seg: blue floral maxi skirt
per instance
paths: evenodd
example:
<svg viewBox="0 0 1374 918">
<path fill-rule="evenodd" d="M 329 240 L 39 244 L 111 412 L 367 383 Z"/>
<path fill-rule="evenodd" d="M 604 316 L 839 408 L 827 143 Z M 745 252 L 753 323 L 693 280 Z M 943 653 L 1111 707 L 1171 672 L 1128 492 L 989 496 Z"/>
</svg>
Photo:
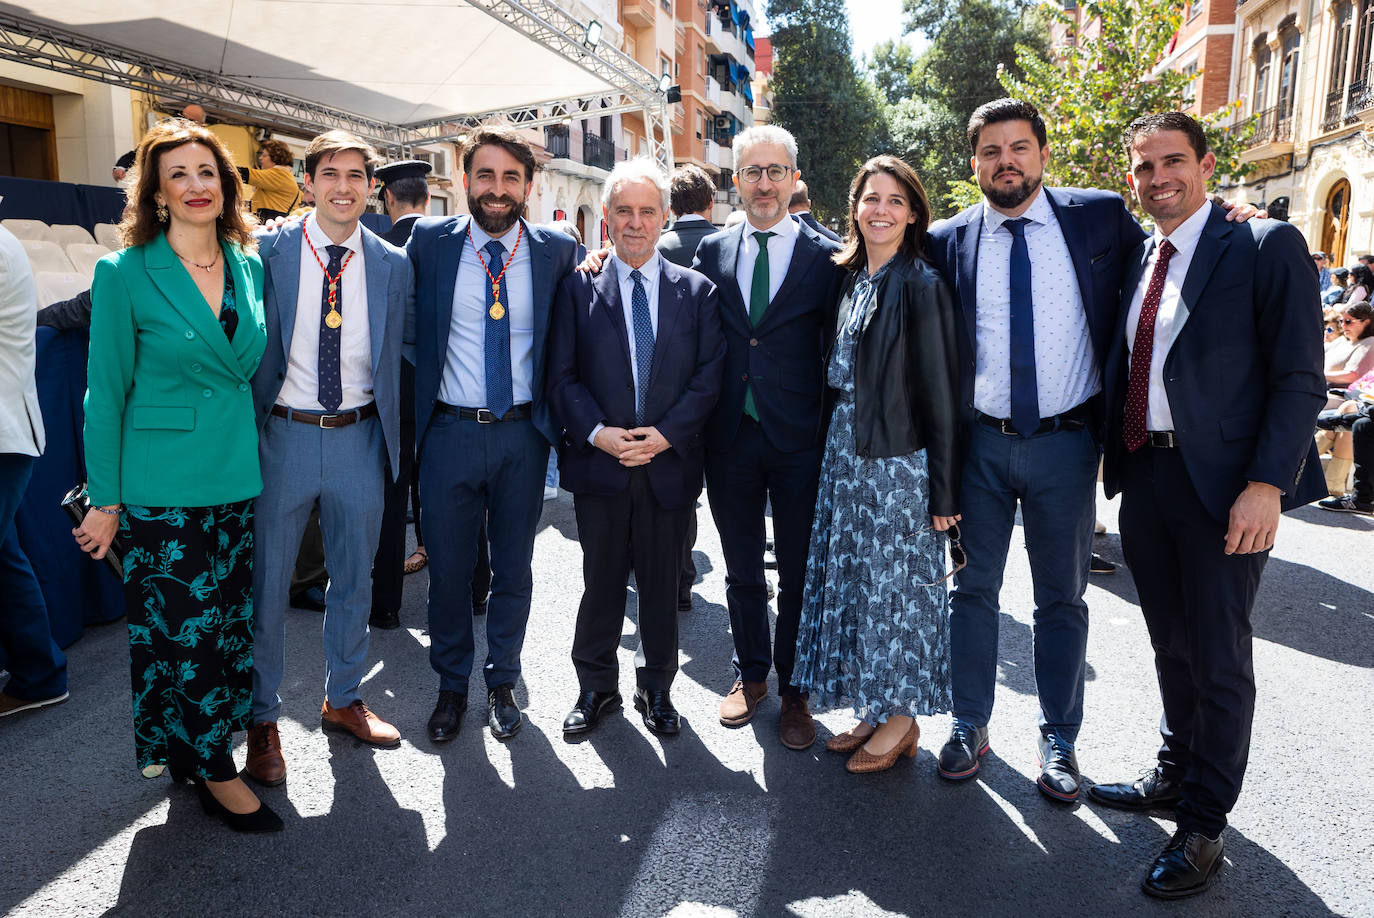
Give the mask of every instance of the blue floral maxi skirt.
<svg viewBox="0 0 1374 918">
<path fill-rule="evenodd" d="M 929 481 L 926 451 L 888 458 L 869 459 L 857 456 L 850 366 L 853 345 L 842 336 L 830 366 L 830 384 L 842 390 L 828 430 L 807 567 L 798 641 L 795 682 L 819 709 L 852 705 L 857 718 L 875 726 L 893 715 L 919 716 L 945 712 L 951 709 L 948 583 L 932 584 L 945 575 L 945 538 L 931 526 L 928 509 Z"/>
<path fill-rule="evenodd" d="M 252 501 L 208 507 L 125 507 L 120 534 L 128 547 L 124 563 L 136 755 L 140 770 L 163 764 L 208 780 L 227 781 L 238 775 L 231 754 L 233 732 L 248 729 L 251 707 L 253 594 L 252 590 Z"/>
</svg>

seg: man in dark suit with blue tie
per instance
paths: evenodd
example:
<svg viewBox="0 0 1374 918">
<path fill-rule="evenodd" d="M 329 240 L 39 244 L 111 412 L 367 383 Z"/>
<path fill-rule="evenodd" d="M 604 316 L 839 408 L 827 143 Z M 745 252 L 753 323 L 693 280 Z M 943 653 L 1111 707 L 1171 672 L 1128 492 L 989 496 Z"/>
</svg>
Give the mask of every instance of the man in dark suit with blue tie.
<svg viewBox="0 0 1374 918">
<path fill-rule="evenodd" d="M 739 226 L 707 237 L 699 245 L 694 266 L 718 287 L 722 329 L 727 343 L 723 393 L 706 427 L 706 479 L 710 506 L 721 538 L 727 573 L 727 600 L 735 649 L 735 682 L 720 707 L 720 723 L 734 728 L 749 723 L 766 691 L 770 669 L 776 668 L 781 705 L 779 738 L 787 748 L 806 749 L 815 741 L 815 726 L 805 698 L 792 682 L 806 562 L 817 492 L 825 426 L 824 354 L 835 333 L 834 317 L 844 273 L 831 259 L 839 247 L 788 214 L 788 203 L 798 176 L 796 139 L 776 125 L 749 128 L 734 138 L 735 180 L 747 218 Z M 771 641 L 764 569 L 765 511 L 771 504 L 778 575 L 776 634 Z"/>
<path fill-rule="evenodd" d="M 1132 252 L 1122 291 L 1122 310 L 1110 344 L 1105 371 L 1108 410 L 1104 482 L 1108 496 L 1122 492 L 1120 519 L 1123 551 L 1136 583 L 1153 648 L 1164 713 L 1156 768 L 1138 781 L 1092 787 L 1091 800 L 1127 810 L 1176 809 L 1177 830 L 1141 884 L 1146 894 L 1171 899 L 1194 895 L 1210 885 L 1222 863 L 1222 830 L 1237 799 L 1246 765 L 1255 700 L 1250 615 L 1281 513 L 1321 497 L 1326 489 L 1311 431 L 1325 399 L 1320 307 L 1315 268 L 1300 232 L 1286 222 L 1262 220 L 1235 227 L 1205 195 L 1216 164 L 1201 126 L 1186 114 L 1170 113 L 1137 119 L 1125 133 L 1130 185 L 1142 208 L 1156 220 L 1156 233 Z"/>
<path fill-rule="evenodd" d="M 566 735 L 593 730 L 602 714 L 620 707 L 617 655 L 625 609 L 625 582 L 634 565 L 640 646 L 636 659 L 635 705 L 649 730 L 666 736 L 679 733 L 680 720 L 669 693 L 677 668 L 677 597 L 680 556 L 702 481 L 704 450 L 702 429 L 719 396 L 725 349 L 714 285 L 699 274 L 673 265 L 655 251 L 669 198 L 668 179 L 651 159 L 638 159 L 617 165 L 606 181 L 602 205 L 616 253 L 601 274 L 574 273 L 560 285 L 549 346 L 548 393 L 557 420 L 566 432 L 560 451 L 561 486 L 572 492 L 584 559 L 584 592 L 579 608 L 572 655 L 580 686 L 579 699 L 563 724 Z"/>
<path fill-rule="evenodd" d="M 488 652 L 485 667 L 488 724 L 496 738 L 509 739 L 524 721 L 513 694 L 531 604 L 533 543 L 543 503 L 543 483 L 550 448 L 558 433 L 544 394 L 546 344 L 554 295 L 560 280 L 574 268 L 576 245 L 570 237 L 526 223 L 520 216 L 532 186 L 536 162 L 528 144 L 513 130 L 486 126 L 471 133 L 463 153 L 464 183 L 471 215 L 420 219 L 406 245 L 416 276 L 416 440 L 430 577 L 428 604 L 431 664 L 440 678 L 438 699 L 427 730 L 434 742 L 451 740 L 458 732 L 466 705 L 474 652 L 472 578 L 481 518 L 486 514 L 492 566 L 492 590 L 485 617 Z"/>
</svg>

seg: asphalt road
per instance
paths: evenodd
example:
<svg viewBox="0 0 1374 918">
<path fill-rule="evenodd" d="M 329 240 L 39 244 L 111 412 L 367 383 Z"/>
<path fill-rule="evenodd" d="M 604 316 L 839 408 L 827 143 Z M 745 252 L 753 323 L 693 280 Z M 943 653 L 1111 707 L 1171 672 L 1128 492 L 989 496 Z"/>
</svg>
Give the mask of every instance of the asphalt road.
<svg viewBox="0 0 1374 918">
<path fill-rule="evenodd" d="M 319 731 L 323 676 L 318 614 L 291 613 L 281 732 L 290 775 L 286 786 L 262 793 L 288 823 L 285 833 L 241 838 L 201 814 L 192 789 L 140 777 L 134 766 L 125 630 L 122 623 L 95 628 L 69 650 L 72 698 L 65 705 L 0 721 L 0 913 L 23 916 L 123 915 L 790 916 L 1374 915 L 1374 767 L 1370 763 L 1374 690 L 1374 520 L 1305 508 L 1284 521 L 1255 614 L 1258 707 L 1246 786 L 1226 837 L 1228 863 L 1212 891 L 1181 906 L 1148 901 L 1137 888 L 1143 870 L 1173 830 L 1167 821 L 1047 801 L 1036 790 L 1034 681 L 1030 666 L 1030 583 L 1018 528 L 1004 588 L 999 686 L 990 754 L 979 780 L 953 786 L 936 777 L 934 756 L 949 729 L 947 717 L 924 720 L 920 755 L 881 775 L 854 777 L 819 743 L 809 752 L 788 751 L 776 740 L 777 699 L 770 694 L 752 725 L 733 731 L 719 725 L 715 709 L 730 683 L 730 645 L 719 540 L 703 504 L 695 606 L 681 623 L 682 666 L 673 694 L 686 722 L 681 736 L 663 741 L 647 732 L 634 714 L 614 716 L 582 743 L 564 742 L 559 726 L 577 691 L 568 655 L 581 580 L 571 498 L 565 494 L 546 505 L 536 549 L 534 607 L 518 694 L 529 723 L 511 743 L 493 741 L 474 709 L 454 743 L 435 747 L 423 732 L 437 684 L 426 658 L 425 572 L 408 578 L 402 630 L 374 633 L 365 700 L 403 732 L 399 750 L 373 750 Z M 1078 758 L 1088 779 L 1118 781 L 1152 762 L 1159 711 L 1150 651 L 1129 572 L 1092 580 L 1089 686 Z M 633 689 L 634 626 L 627 620 L 621 655 L 621 692 Z M 1114 503 L 1100 502 L 1113 534 L 1097 539 L 1100 553 L 1119 562 Z M 822 738 L 849 726 L 846 711 L 822 715 Z"/>
</svg>

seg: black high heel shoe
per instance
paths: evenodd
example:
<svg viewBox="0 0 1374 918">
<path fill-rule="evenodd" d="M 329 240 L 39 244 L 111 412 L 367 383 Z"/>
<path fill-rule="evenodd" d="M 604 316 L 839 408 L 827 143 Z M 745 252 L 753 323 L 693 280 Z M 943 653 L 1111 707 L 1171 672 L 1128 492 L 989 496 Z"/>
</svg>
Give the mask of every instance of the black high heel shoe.
<svg viewBox="0 0 1374 918">
<path fill-rule="evenodd" d="M 190 771 L 183 771 L 178 767 L 174 765 L 168 765 L 167 768 L 172 782 L 177 784 L 186 783 L 195 783 L 196 775 Z"/>
<path fill-rule="evenodd" d="M 193 777 L 203 810 L 207 815 L 216 816 L 228 827 L 234 831 L 246 833 L 261 833 L 281 831 L 284 827 L 283 821 L 262 801 L 257 810 L 247 814 L 240 814 L 230 811 L 219 802 L 201 778 Z"/>
</svg>

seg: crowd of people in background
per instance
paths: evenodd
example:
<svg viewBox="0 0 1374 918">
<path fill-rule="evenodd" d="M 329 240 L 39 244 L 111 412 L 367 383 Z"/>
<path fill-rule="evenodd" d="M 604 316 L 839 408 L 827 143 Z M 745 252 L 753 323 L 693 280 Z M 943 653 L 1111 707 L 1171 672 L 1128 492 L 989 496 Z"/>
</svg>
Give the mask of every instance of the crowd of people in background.
<svg viewBox="0 0 1374 918">
<path fill-rule="evenodd" d="M 285 669 L 319 664 L 285 654 L 285 609 L 299 603 L 324 612 L 321 727 L 382 749 L 399 746 L 403 732 L 364 702 L 370 629 L 398 626 L 404 573 L 428 568 L 427 623 L 436 690 L 427 739 L 447 743 L 462 731 L 475 667 L 482 671 L 485 723 L 497 740 L 512 741 L 526 721 L 514 694 L 531 606 L 535 534 L 544 499 L 572 492 L 585 580 L 570 655 L 580 688 L 562 730 L 584 735 L 623 705 L 618 659 L 628 578 L 636 580 L 638 638 L 632 703 L 649 732 L 671 738 L 683 722 L 670 694 L 678 663 L 678 613 L 691 609 L 697 502 L 704 488 L 722 546 L 733 658 L 717 716 L 726 728 L 752 723 L 776 675 L 779 743 L 803 751 L 818 738 L 813 709 L 853 708 L 855 725 L 825 742 L 854 774 L 883 771 L 917 752 L 920 718 L 952 713 L 937 772 L 950 782 L 974 778 L 990 746 L 1004 569 L 1018 517 L 1030 560 L 1039 763 L 1038 788 L 1048 800 L 1172 814 L 1178 829 L 1141 881 L 1146 894 L 1177 899 L 1207 889 L 1222 865 L 1223 832 L 1243 779 L 1255 701 L 1249 618 L 1281 512 L 1318 500 L 1330 510 L 1373 511 L 1374 315 L 1368 264 L 1332 270 L 1291 225 L 1213 201 L 1205 191 L 1215 163 L 1199 123 L 1177 112 L 1138 119 L 1123 136 L 1128 185 L 1152 232 L 1110 191 L 1044 187 L 1051 152 L 1035 106 L 1006 98 L 979 107 L 968 124 L 969 158 L 983 201 L 936 225 L 919 175 L 899 157 L 874 156 L 853 176 L 842 235 L 813 218 L 794 137 L 776 125 L 749 128 L 733 140 L 739 208 L 720 231 L 710 223 L 712 181 L 692 165 L 669 174 L 647 158 L 616 163 L 601 196 L 611 247 L 589 253 L 570 225 L 542 226 L 524 219 L 537 161 L 518 132 L 492 125 L 472 132 L 461 155 L 468 215 L 427 217 L 426 163 L 383 163 L 364 140 L 333 130 L 311 140 L 299 189 L 286 145 L 268 140 L 243 169 L 194 111 L 154 127 L 116 168 L 129 188 L 119 250 L 100 261 L 89 296 L 41 319 L 91 329 L 84 437 L 90 510 L 72 534 L 85 552 L 122 551 L 137 768 L 194 784 L 204 811 L 239 832 L 281 831 L 283 822 L 253 788 L 282 785 L 289 765 L 277 727 Z M 1099 471 L 1109 498 L 1120 492 L 1122 544 L 1152 639 L 1164 715 L 1159 759 L 1137 780 L 1084 787 L 1075 747 L 1084 716 L 1089 578 Z M 33 387 L 33 290 L 0 231 L 5 283 L 0 286 L 0 543 L 8 608 L 0 636 L 10 663 L 0 716 L 65 700 L 67 678 L 12 522 L 43 435 Z M 393 228 L 379 237 L 360 223 L 378 182 Z M 234 734 L 247 733 L 246 768 L 232 758 Z M 1216 374 L 1210 351 L 1226 341 L 1228 372 Z M 417 550 L 405 556 L 407 512 L 413 515 Z M 475 660 L 477 622 L 485 623 L 486 659 Z"/>
</svg>

